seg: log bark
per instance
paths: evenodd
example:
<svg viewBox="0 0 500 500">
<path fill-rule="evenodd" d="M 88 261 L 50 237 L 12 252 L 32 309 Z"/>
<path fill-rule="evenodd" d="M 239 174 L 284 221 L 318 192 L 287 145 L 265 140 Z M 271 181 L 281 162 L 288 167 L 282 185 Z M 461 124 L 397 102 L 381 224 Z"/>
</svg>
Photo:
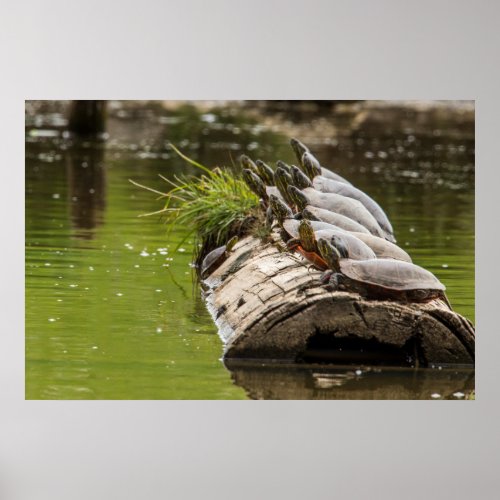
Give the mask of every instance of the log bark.
<svg viewBox="0 0 500 500">
<path fill-rule="evenodd" d="M 228 259 L 202 283 L 206 304 L 219 330 L 219 334 L 224 343 L 224 358 L 269 359 L 290 361 L 383 364 L 418 366 L 430 366 L 434 364 L 459 364 L 470 365 L 474 364 L 475 340 L 474 327 L 467 319 L 452 311 L 440 299 L 424 303 L 406 303 L 384 300 L 368 300 L 355 293 L 327 291 L 320 281 L 321 272 L 316 270 L 297 254 L 291 254 L 284 247 L 278 233 L 272 233 L 270 242 L 264 243 L 253 237 L 246 237 L 237 244 Z"/>
</svg>

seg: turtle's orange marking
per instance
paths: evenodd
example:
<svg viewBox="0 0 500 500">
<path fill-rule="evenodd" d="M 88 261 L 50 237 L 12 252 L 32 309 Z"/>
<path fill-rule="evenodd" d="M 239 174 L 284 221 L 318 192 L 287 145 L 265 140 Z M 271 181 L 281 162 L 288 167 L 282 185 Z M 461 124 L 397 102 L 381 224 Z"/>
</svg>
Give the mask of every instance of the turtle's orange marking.
<svg viewBox="0 0 500 500">
<path fill-rule="evenodd" d="M 310 252 L 305 250 L 301 245 L 298 244 L 289 249 L 292 251 L 295 250 L 300 253 L 303 257 L 313 264 L 314 266 L 323 271 L 328 269 L 327 263 L 315 252 Z"/>
</svg>

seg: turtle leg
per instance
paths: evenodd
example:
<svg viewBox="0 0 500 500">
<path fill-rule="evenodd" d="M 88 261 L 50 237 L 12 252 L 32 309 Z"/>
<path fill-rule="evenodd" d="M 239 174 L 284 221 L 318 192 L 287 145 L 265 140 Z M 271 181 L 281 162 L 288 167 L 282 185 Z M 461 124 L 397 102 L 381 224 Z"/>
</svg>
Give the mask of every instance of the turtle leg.
<svg viewBox="0 0 500 500">
<path fill-rule="evenodd" d="M 325 270 L 320 277 L 320 280 L 323 285 L 327 285 L 333 273 L 333 271 L 331 270 Z"/>
<path fill-rule="evenodd" d="M 340 279 L 340 274 L 330 270 L 325 272 L 322 277 L 326 277 L 324 278 L 328 281 L 323 281 L 327 284 L 325 286 L 327 290 L 331 291 L 335 291 L 340 289 L 341 285 Z"/>
<path fill-rule="evenodd" d="M 287 248 L 292 252 L 296 250 L 296 249 L 300 244 L 300 240 L 297 238 L 292 238 L 288 240 L 286 244 L 287 244 Z"/>
<path fill-rule="evenodd" d="M 274 220 L 274 215 L 271 207 L 269 206 L 266 210 L 266 226 L 270 229 Z"/>
</svg>

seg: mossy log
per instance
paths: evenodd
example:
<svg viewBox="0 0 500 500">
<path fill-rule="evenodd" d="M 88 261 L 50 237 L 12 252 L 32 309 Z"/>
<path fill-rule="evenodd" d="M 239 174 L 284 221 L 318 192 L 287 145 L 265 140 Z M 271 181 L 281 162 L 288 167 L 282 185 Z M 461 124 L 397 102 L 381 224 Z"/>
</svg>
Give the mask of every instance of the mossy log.
<svg viewBox="0 0 500 500">
<path fill-rule="evenodd" d="M 406 303 L 384 300 L 368 300 L 355 293 L 328 291 L 320 282 L 321 272 L 316 270 L 297 254 L 291 254 L 284 247 L 278 234 L 273 232 L 270 242 L 264 243 L 253 237 L 246 237 L 237 244 L 228 259 L 203 282 L 204 297 L 224 343 L 224 358 L 267 359 L 290 361 L 383 364 L 421 366 L 437 364 L 461 364 L 470 365 L 474 363 L 475 339 L 474 327 L 467 319 L 452 311 L 440 299 L 424 303 Z"/>
</svg>

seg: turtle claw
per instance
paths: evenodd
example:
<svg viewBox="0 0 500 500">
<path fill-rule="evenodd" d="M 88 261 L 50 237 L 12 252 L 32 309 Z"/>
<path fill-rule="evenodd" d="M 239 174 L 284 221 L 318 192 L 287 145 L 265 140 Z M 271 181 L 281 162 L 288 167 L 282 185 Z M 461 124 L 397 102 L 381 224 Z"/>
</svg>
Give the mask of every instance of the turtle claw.
<svg viewBox="0 0 500 500">
<path fill-rule="evenodd" d="M 323 272 L 321 276 L 320 275 L 320 280 L 323 285 L 327 285 L 329 283 L 330 277 L 331 277 L 333 273 L 331 270 L 326 270 L 328 271 Z"/>
<path fill-rule="evenodd" d="M 341 287 L 339 280 L 338 274 L 331 270 L 326 270 L 320 278 L 321 282 L 325 288 L 329 291 L 335 291 L 340 289 Z"/>
</svg>

